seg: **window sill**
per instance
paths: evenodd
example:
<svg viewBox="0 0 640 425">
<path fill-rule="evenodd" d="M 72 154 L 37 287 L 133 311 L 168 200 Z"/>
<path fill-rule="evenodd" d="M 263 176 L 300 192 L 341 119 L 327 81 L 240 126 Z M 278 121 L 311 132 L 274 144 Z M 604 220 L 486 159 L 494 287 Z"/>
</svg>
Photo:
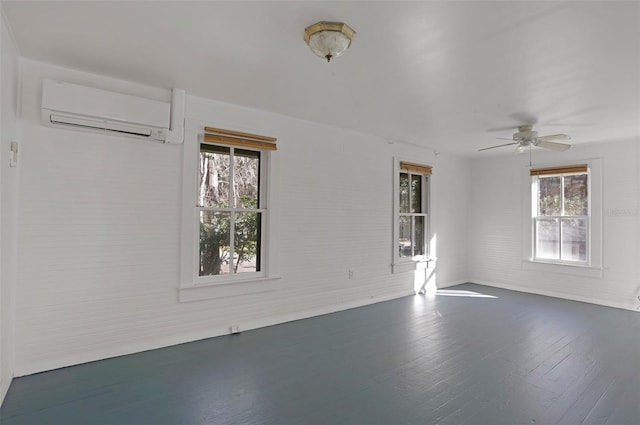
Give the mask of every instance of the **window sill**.
<svg viewBox="0 0 640 425">
<path fill-rule="evenodd" d="M 392 264 L 392 273 L 394 274 L 427 269 L 435 266 L 435 259 L 429 259 L 427 260 L 412 260 L 400 263 L 396 263 Z"/>
<path fill-rule="evenodd" d="M 203 284 L 184 284 L 178 289 L 180 302 L 189 302 L 202 300 L 236 296 L 275 291 L 278 287 L 280 276 L 272 276 L 243 280 L 237 280 L 226 282 Z"/>
<path fill-rule="evenodd" d="M 600 266 L 574 264 L 547 262 L 536 260 L 523 260 L 523 264 L 522 266 L 523 270 L 567 274 L 576 276 L 596 278 L 603 278 L 603 268 Z"/>
</svg>

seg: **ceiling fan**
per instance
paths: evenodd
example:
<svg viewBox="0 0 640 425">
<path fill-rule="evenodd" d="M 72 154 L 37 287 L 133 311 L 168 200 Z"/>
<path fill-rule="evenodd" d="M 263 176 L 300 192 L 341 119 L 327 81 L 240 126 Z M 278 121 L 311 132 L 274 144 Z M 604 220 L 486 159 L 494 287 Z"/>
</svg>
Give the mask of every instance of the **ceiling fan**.
<svg viewBox="0 0 640 425">
<path fill-rule="evenodd" d="M 477 151 L 482 151 L 495 148 L 513 145 L 517 145 L 517 152 L 523 152 L 527 147 L 536 146 L 556 151 L 564 151 L 570 148 L 572 146 L 568 144 L 554 142 L 554 140 L 569 140 L 570 136 L 563 134 L 558 134 L 539 137 L 537 132 L 532 130 L 532 125 L 520 125 L 516 133 L 514 133 L 512 139 L 504 138 L 499 138 L 497 139 L 510 140 L 513 142 L 480 149 Z"/>
</svg>

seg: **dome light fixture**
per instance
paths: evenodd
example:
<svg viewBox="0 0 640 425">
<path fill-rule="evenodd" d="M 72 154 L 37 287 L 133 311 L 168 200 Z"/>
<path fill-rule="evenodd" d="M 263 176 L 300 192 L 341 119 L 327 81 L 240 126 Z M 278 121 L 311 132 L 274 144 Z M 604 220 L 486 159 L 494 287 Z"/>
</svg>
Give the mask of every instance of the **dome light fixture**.
<svg viewBox="0 0 640 425">
<path fill-rule="evenodd" d="M 313 52 L 318 56 L 325 59 L 329 62 L 334 58 L 340 57 L 350 45 L 353 37 L 355 35 L 355 31 L 345 23 L 335 22 L 320 21 L 306 28 L 304 32 L 304 37 L 305 41 Z"/>
</svg>

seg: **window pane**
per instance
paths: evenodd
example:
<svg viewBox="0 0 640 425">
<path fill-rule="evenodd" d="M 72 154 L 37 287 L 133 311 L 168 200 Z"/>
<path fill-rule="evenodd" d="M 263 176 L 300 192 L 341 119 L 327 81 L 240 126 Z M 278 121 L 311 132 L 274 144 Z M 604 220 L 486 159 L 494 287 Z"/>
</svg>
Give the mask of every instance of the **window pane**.
<svg viewBox="0 0 640 425">
<path fill-rule="evenodd" d="M 425 217 L 421 216 L 416 216 L 414 219 L 414 232 L 415 236 L 414 240 L 415 242 L 414 251 L 414 255 L 425 255 L 424 245 L 425 225 Z"/>
<path fill-rule="evenodd" d="M 588 215 L 587 174 L 582 174 L 580 175 L 570 175 L 564 177 L 564 215 Z"/>
<path fill-rule="evenodd" d="M 538 210 L 540 216 L 557 215 L 561 215 L 561 186 L 562 176 L 557 176 L 553 177 L 539 177 Z"/>
<path fill-rule="evenodd" d="M 407 216 L 400 216 L 399 221 L 399 257 L 412 257 L 411 240 L 411 217 Z"/>
<path fill-rule="evenodd" d="M 229 204 L 229 179 L 230 157 L 230 148 L 205 144 L 201 144 L 200 155 L 200 165 L 199 182 L 198 205 L 205 207 L 227 207 Z"/>
<path fill-rule="evenodd" d="M 555 260 L 560 259 L 559 254 L 559 244 L 560 240 L 559 223 L 559 219 L 540 219 L 536 221 L 536 252 L 535 257 L 542 259 L 551 259 Z"/>
<path fill-rule="evenodd" d="M 587 219 L 562 219 L 562 260 L 587 262 Z"/>
<path fill-rule="evenodd" d="M 235 218 L 235 224 L 234 247 L 235 251 L 233 259 L 233 267 L 234 273 L 251 272 L 260 271 L 259 257 L 260 235 L 259 231 L 261 219 L 261 213 L 236 213 Z"/>
<path fill-rule="evenodd" d="M 418 175 L 411 175 L 411 212 L 418 213 L 422 213 L 422 176 Z"/>
<path fill-rule="evenodd" d="M 215 212 L 209 211 L 200 211 L 200 255 L 199 276 L 229 274 L 230 229 L 230 213 Z"/>
<path fill-rule="evenodd" d="M 399 202 L 400 206 L 399 213 L 409 213 L 409 177 L 407 173 L 400 173 L 400 187 L 399 194 L 400 198 Z"/>
<path fill-rule="evenodd" d="M 234 206 L 238 208 L 258 208 L 259 184 L 259 174 L 260 152 L 236 149 L 235 148 L 234 153 Z"/>
</svg>

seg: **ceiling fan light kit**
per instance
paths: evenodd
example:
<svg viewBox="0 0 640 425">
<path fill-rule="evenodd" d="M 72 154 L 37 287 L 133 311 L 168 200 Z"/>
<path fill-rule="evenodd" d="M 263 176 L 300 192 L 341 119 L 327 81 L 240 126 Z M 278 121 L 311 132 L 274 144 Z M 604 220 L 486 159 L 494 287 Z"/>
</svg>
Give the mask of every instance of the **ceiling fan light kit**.
<svg viewBox="0 0 640 425">
<path fill-rule="evenodd" d="M 512 139 L 505 139 L 508 140 L 513 140 L 513 142 L 480 149 L 477 151 L 482 151 L 506 146 L 517 145 L 516 151 L 519 153 L 524 152 L 526 147 L 536 146 L 556 151 L 564 151 L 570 148 L 572 146 L 568 144 L 554 142 L 553 140 L 570 140 L 569 136 L 565 134 L 559 134 L 543 136 L 538 137 L 538 132 L 533 130 L 532 125 L 522 125 L 518 127 L 517 132 L 513 134 Z"/>
<path fill-rule="evenodd" d="M 329 62 L 334 58 L 341 56 L 349 47 L 356 32 L 345 23 L 337 22 L 320 21 L 306 28 L 304 32 L 304 40 L 313 52 L 318 56 L 325 59 Z"/>
</svg>

